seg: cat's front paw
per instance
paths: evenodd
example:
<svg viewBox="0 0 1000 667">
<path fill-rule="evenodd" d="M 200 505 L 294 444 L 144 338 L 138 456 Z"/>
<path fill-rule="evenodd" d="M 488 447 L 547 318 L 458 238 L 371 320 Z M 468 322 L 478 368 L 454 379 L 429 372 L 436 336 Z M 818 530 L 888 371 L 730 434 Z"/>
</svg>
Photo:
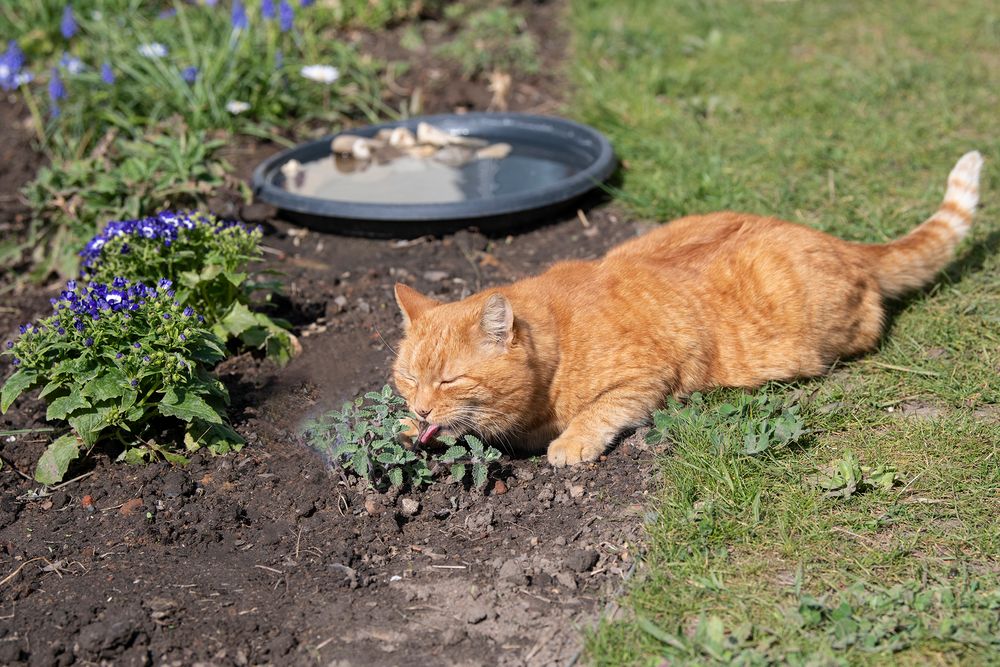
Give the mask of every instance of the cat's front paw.
<svg viewBox="0 0 1000 667">
<path fill-rule="evenodd" d="M 603 447 L 596 447 L 591 443 L 587 443 L 574 438 L 568 438 L 562 435 L 550 444 L 547 451 L 547 457 L 550 464 L 556 467 L 560 467 L 577 464 L 584 461 L 589 461 L 597 459 L 603 451 Z"/>
</svg>

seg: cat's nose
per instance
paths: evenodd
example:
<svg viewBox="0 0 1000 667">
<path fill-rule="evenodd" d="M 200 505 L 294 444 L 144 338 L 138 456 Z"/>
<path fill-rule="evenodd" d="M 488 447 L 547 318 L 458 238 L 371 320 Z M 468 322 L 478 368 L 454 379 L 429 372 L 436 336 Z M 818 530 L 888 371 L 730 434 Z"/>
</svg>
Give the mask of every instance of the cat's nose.
<svg viewBox="0 0 1000 667">
<path fill-rule="evenodd" d="M 426 420 L 427 416 L 431 413 L 431 409 L 415 409 L 416 414 L 422 419 Z"/>
</svg>

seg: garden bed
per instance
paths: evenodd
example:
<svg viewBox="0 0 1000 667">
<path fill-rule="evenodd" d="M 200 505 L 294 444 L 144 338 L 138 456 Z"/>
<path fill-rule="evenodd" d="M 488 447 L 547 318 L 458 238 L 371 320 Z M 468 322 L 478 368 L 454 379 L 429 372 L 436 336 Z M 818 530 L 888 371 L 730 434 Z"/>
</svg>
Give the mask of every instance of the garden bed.
<svg viewBox="0 0 1000 667">
<path fill-rule="evenodd" d="M 279 314 L 293 322 L 304 352 L 284 369 L 248 352 L 217 368 L 232 397 L 231 420 L 248 444 L 239 454 L 216 457 L 197 453 L 187 467 L 116 465 L 107 452 L 68 472 L 68 482 L 45 493 L 29 476 L 49 440 L 42 401 L 23 396 L 3 418 L 1 429 L 9 433 L 0 444 L 0 618 L 0 664 L 278 664 L 553 664 L 569 662 L 580 648 L 580 636 L 633 567 L 652 459 L 641 438 L 631 437 L 602 463 L 553 472 L 542 459 L 504 457 L 482 492 L 445 481 L 418 493 L 377 494 L 327 468 L 296 434 L 303 420 L 386 382 L 400 325 L 391 287 L 397 280 L 448 299 L 539 271 L 557 259 L 595 257 L 637 230 L 605 209 L 592 210 L 584 222 L 574 215 L 522 235 L 492 240 L 474 232 L 403 242 L 342 238 L 306 232 L 275 220 L 269 206 L 243 205 L 233 193 L 221 190 L 208 202 L 215 213 L 264 225 L 268 265 L 286 274 Z M 0 219 L 10 234 L 23 229 L 23 209 L 16 195 L 38 166 L 18 106 L 4 106 L 0 134 L 5 170 L 0 173 Z M 45 314 L 58 286 L 20 287 L 8 275 L 0 328 L 11 337 L 19 325 Z M 485 84 L 468 84 L 463 100 L 425 95 L 451 76 L 416 67 L 399 85 L 425 88 L 424 111 L 486 106 Z M 552 110 L 557 98 L 547 76 L 516 83 L 509 102 L 515 110 Z M 277 145 L 240 139 L 225 152 L 242 178 Z M 530 10 L 546 20 L 555 9 L 545 6 Z"/>
</svg>

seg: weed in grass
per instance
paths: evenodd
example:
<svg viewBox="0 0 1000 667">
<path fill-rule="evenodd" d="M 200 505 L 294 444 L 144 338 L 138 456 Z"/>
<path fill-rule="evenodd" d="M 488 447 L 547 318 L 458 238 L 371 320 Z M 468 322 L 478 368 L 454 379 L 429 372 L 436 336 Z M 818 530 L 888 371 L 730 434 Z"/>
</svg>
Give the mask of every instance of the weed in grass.
<svg viewBox="0 0 1000 667">
<path fill-rule="evenodd" d="M 454 40 L 437 48 L 438 53 L 459 63 L 465 75 L 471 77 L 494 71 L 533 73 L 538 71 L 537 45 L 532 35 L 526 31 L 525 19 L 516 12 L 504 7 L 481 9 L 469 12 L 466 5 L 458 3 L 446 8 L 446 16 L 460 26 Z"/>
<path fill-rule="evenodd" d="M 709 407 L 700 392 L 693 393 L 683 405 L 678 399 L 670 398 L 665 409 L 654 412 L 653 425 L 645 438 L 649 444 L 658 444 L 671 437 L 682 437 L 682 433 L 701 432 L 706 433 L 711 445 L 709 452 L 716 454 L 759 454 L 773 448 L 797 443 L 808 432 L 799 413 L 799 406 L 788 402 L 785 397 L 762 391 L 755 394 L 736 394 L 732 401 Z"/>
<path fill-rule="evenodd" d="M 430 484 L 439 477 L 445 466 L 453 480 L 461 482 L 470 474 L 473 487 L 482 488 L 486 482 L 489 466 L 500 458 L 500 453 L 492 447 L 486 446 L 475 436 L 465 435 L 466 446 L 449 437 L 442 441 L 448 449 L 439 455 L 404 445 L 403 433 L 414 416 L 406 408 L 406 402 L 387 385 L 379 392 L 370 392 L 344 405 L 341 411 L 330 412 L 304 425 L 303 435 L 306 442 L 326 457 L 334 466 L 358 476 L 377 489 L 408 486 L 414 488 Z"/>
<path fill-rule="evenodd" d="M 52 298 L 54 313 L 36 324 L 22 325 L 19 340 L 8 342 L 3 353 L 12 357 L 15 370 L 0 390 L 0 408 L 4 413 L 23 392 L 41 386 L 40 396 L 48 405 L 46 420 L 67 421 L 72 431 L 51 443 L 38 462 L 34 478 L 47 485 L 60 481 L 73 460 L 90 453 L 100 440 L 123 446 L 122 460 L 137 462 L 160 456 L 172 462 L 185 462 L 183 455 L 159 438 L 165 421 L 178 420 L 184 425 L 184 450 L 193 451 L 206 446 L 215 454 L 239 447 L 243 441 L 225 422 L 226 388 L 204 369 L 225 357 L 220 341 L 202 325 L 200 315 L 176 302 L 170 281 L 164 279 L 149 286 L 117 278 L 109 283 L 84 286 L 71 280 L 58 298 Z"/>
<path fill-rule="evenodd" d="M 881 465 L 875 468 L 863 466 L 852 452 L 848 451 L 840 458 L 832 462 L 817 474 L 805 478 L 809 483 L 823 490 L 825 496 L 846 498 L 857 492 L 872 488 L 880 489 L 886 491 L 892 488 L 897 481 L 898 473 L 893 465 Z"/>
</svg>

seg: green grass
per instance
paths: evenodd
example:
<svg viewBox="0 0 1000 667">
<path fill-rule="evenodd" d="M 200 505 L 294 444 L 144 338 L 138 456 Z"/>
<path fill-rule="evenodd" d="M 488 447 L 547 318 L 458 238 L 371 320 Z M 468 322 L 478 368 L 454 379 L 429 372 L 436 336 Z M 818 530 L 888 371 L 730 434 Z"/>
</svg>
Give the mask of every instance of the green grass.
<svg viewBox="0 0 1000 667">
<path fill-rule="evenodd" d="M 973 232 L 953 265 L 932 288 L 897 305 L 880 351 L 842 365 L 829 377 L 767 391 L 799 399 L 809 435 L 799 443 L 754 456 L 714 451 L 709 436 L 695 429 L 676 429 L 659 462 L 664 489 L 651 506 L 645 563 L 629 586 L 622 618 L 604 621 L 589 637 L 584 658 L 592 664 L 1000 664 L 1000 522 L 1000 235 L 995 203 L 1000 167 L 1000 15 L 992 2 L 732 2 L 579 0 L 572 8 L 575 53 L 573 114 L 608 133 L 625 165 L 619 196 L 639 216 L 664 220 L 690 213 L 734 209 L 785 217 L 853 240 L 880 241 L 899 235 L 925 219 L 940 203 L 947 173 L 961 154 L 974 148 L 984 153 L 983 199 Z M 811 479 L 851 451 L 864 466 L 894 468 L 900 481 L 893 488 L 863 487 L 849 497 L 830 498 Z M 706 396 L 706 410 L 734 401 L 732 390 Z M 931 408 L 931 417 L 907 414 L 914 403 Z"/>
</svg>

